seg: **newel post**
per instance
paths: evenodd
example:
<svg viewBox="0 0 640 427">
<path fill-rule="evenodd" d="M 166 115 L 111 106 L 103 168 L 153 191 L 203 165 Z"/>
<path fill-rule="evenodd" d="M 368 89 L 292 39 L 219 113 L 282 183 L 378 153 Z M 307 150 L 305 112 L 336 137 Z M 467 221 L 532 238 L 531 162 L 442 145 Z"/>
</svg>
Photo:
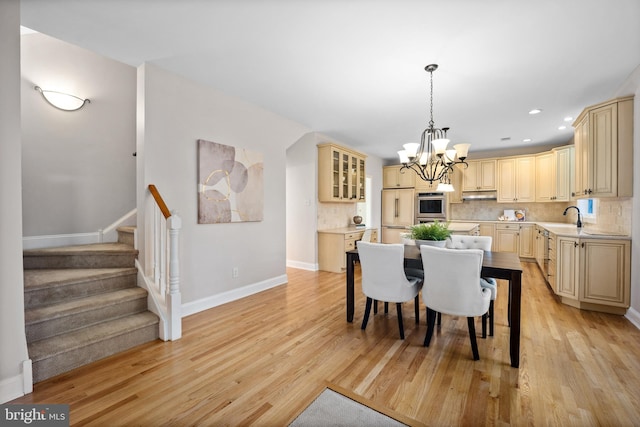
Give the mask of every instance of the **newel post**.
<svg viewBox="0 0 640 427">
<path fill-rule="evenodd" d="M 176 340 L 181 338 L 181 299 L 179 273 L 179 233 L 182 223 L 181 219 L 174 210 L 171 215 L 167 220 L 167 227 L 169 231 L 169 284 L 166 297 L 167 309 L 169 324 L 169 340 Z"/>
</svg>

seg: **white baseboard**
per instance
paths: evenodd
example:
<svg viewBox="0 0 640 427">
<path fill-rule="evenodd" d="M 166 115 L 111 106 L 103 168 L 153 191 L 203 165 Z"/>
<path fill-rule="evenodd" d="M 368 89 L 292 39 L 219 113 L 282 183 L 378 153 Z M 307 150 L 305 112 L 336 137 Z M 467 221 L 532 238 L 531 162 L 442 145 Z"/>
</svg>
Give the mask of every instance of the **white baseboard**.
<svg viewBox="0 0 640 427">
<path fill-rule="evenodd" d="M 308 263 L 297 261 L 292 260 L 288 260 L 287 259 L 286 264 L 287 267 L 301 269 L 311 271 L 317 271 L 319 270 L 319 266 L 318 264 Z"/>
<path fill-rule="evenodd" d="M 214 307 L 243 298 L 271 288 L 288 283 L 288 278 L 286 274 L 253 284 L 219 294 L 196 301 L 182 304 L 182 318 Z"/>
<path fill-rule="evenodd" d="M 0 404 L 5 403 L 29 393 L 33 391 L 32 365 L 31 360 L 25 360 L 23 363 L 23 372 L 15 376 L 0 381 Z"/>
<path fill-rule="evenodd" d="M 93 232 L 91 233 L 84 233 L 68 234 L 54 235 L 32 236 L 23 237 L 23 249 L 38 249 L 62 246 L 86 244 L 99 243 L 100 241 L 100 232 Z"/>
<path fill-rule="evenodd" d="M 640 329 L 640 312 L 639 312 L 632 307 L 628 309 L 626 314 L 625 315 L 625 316 L 636 328 Z"/>
</svg>

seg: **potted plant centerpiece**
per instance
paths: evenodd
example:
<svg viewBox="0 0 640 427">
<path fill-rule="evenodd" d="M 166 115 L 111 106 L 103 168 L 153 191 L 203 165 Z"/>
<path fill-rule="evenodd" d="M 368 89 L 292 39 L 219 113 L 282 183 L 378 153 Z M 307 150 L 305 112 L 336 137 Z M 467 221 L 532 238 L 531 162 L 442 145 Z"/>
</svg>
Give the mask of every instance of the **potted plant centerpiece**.
<svg viewBox="0 0 640 427">
<path fill-rule="evenodd" d="M 451 235 L 452 231 L 448 229 L 448 223 L 442 223 L 436 220 L 432 223 L 425 223 L 412 226 L 411 229 L 410 238 L 415 240 L 416 246 L 427 245 L 442 247 L 445 247 L 446 241 Z"/>
</svg>

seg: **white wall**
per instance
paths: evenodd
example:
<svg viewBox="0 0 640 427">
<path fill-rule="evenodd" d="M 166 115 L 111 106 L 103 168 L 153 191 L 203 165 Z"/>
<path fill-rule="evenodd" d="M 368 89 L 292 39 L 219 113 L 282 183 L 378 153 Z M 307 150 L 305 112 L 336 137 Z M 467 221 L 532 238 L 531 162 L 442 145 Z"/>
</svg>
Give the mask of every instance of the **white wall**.
<svg viewBox="0 0 640 427">
<path fill-rule="evenodd" d="M 336 206 L 350 210 L 350 214 L 340 219 L 347 222 L 356 212 L 355 203 L 347 206 L 341 203 L 325 203 L 319 206 L 318 197 L 317 143 L 332 142 L 349 148 L 349 146 L 319 133 L 308 133 L 287 150 L 287 266 L 311 270 L 318 270 L 317 229 L 326 227 L 320 227 L 318 215 L 322 215 L 323 205 Z M 379 229 L 381 214 L 382 159 L 368 155 L 366 159 L 366 175 L 371 177 L 372 186 L 371 193 L 372 216 L 367 226 Z"/>
<path fill-rule="evenodd" d="M 634 214 L 631 220 L 632 232 L 632 241 L 631 262 L 632 266 L 631 283 L 631 307 L 626 316 L 640 329 L 640 218 L 640 172 L 636 168 L 633 179 L 634 195 L 632 199 L 632 211 Z M 623 96 L 635 93 L 634 104 L 634 165 L 640 165 L 640 64 L 623 84 L 615 96 Z"/>
<path fill-rule="evenodd" d="M 0 207 L 0 286 L 0 403 L 8 401 L 31 391 L 31 365 L 28 360 L 24 322 L 24 304 L 22 258 L 21 148 L 20 127 L 20 6 L 18 1 L 0 1 L 0 53 L 2 57 L 0 65 Z M 27 371 L 23 373 L 23 366 Z"/>
<path fill-rule="evenodd" d="M 317 153 L 318 135 L 310 132 L 287 149 L 286 164 L 286 258 L 287 266 L 315 271 L 318 267 L 317 252 L 317 213 L 318 209 L 317 188 Z"/>
<path fill-rule="evenodd" d="M 308 132 L 308 128 L 221 92 L 195 83 L 150 64 L 145 64 L 138 69 L 139 90 L 138 109 L 138 219 L 144 210 L 144 203 L 140 196 L 145 194 L 148 183 L 156 185 L 170 209 L 177 210 L 183 221 L 181 240 L 181 280 L 182 302 L 187 313 L 202 310 L 243 294 L 242 288 L 249 286 L 253 291 L 286 282 L 285 257 L 285 238 L 286 204 L 285 189 L 286 149 Z M 264 157 L 264 183 L 265 193 L 264 220 L 260 222 L 217 224 L 197 224 L 197 142 L 198 138 L 261 152 Z M 238 267 L 240 277 L 232 278 L 232 267 Z M 144 231 L 139 228 L 139 241 L 144 242 Z"/>
<path fill-rule="evenodd" d="M 108 226 L 135 207 L 135 136 L 136 68 L 101 56 L 89 51 L 42 34 L 35 33 L 22 36 L 22 83 L 23 203 L 24 236 L 37 236 L 95 232 Z M 91 102 L 76 112 L 61 111 L 47 104 L 34 88 L 35 84 L 48 89 L 68 92 L 84 98 L 89 98 Z"/>
</svg>

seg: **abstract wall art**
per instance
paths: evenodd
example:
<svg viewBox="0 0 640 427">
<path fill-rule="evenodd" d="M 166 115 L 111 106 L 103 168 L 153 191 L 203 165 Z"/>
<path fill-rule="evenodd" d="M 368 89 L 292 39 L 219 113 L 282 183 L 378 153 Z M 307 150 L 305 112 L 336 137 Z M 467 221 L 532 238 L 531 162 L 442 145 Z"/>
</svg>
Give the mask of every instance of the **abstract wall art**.
<svg viewBox="0 0 640 427">
<path fill-rule="evenodd" d="M 263 185 L 263 155 L 254 151 L 234 147 L 200 139 L 197 141 L 198 147 L 198 224 L 263 221 L 264 196 Z"/>
</svg>

